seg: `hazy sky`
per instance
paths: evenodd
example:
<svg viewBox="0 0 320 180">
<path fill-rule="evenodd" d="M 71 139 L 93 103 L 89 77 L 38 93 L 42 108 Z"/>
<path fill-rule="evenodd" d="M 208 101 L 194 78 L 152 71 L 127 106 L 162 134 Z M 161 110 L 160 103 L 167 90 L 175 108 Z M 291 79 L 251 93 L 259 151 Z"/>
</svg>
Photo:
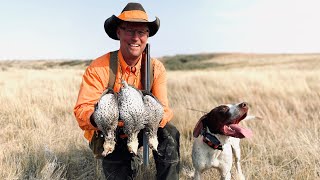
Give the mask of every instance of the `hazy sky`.
<svg viewBox="0 0 320 180">
<path fill-rule="evenodd" d="M 168 55 L 210 52 L 244 52 L 267 53 L 306 53 L 313 52 L 320 53 L 320 0 L 314 0 L 183 0 L 153 0 L 136 1 L 142 3 L 149 16 L 149 20 L 154 20 L 156 15 L 160 18 L 161 26 L 157 34 L 149 39 L 151 46 L 151 56 L 158 57 Z M 112 15 L 118 15 L 129 1 L 123 0 L 91 0 L 6 0 L 0 0 L 0 60 L 17 59 L 90 59 L 98 57 L 112 50 L 118 49 L 120 43 L 109 38 L 104 31 L 103 25 L 105 20 Z"/>
</svg>

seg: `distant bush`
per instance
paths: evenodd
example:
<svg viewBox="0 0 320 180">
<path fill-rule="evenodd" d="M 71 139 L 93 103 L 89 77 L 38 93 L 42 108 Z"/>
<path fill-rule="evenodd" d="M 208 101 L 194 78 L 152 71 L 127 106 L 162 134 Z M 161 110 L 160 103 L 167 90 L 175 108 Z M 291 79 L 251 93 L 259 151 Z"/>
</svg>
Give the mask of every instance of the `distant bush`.
<svg viewBox="0 0 320 180">
<path fill-rule="evenodd" d="M 7 71 L 9 69 L 6 67 L 1 67 L 1 69 L 0 67 L 1 71 Z"/>
<path fill-rule="evenodd" d="M 185 55 L 167 56 L 163 57 L 162 60 L 167 70 L 188 70 L 203 69 L 210 68 L 218 66 L 221 66 L 221 64 L 216 63 L 212 62 L 208 62 L 206 61 L 211 59 L 216 55 L 214 54 L 199 54 L 197 55 Z"/>
<path fill-rule="evenodd" d="M 91 60 L 71 60 L 69 61 L 64 61 L 59 64 L 59 66 L 77 66 L 81 65 L 85 64 L 83 65 L 88 66 L 91 62 Z"/>
</svg>

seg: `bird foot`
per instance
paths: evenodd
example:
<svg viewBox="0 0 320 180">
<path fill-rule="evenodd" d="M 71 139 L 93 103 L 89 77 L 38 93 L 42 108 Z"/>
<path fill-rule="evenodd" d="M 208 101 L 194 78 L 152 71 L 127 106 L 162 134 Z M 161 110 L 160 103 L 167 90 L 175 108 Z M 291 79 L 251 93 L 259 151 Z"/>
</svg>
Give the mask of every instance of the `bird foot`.
<svg viewBox="0 0 320 180">
<path fill-rule="evenodd" d="M 129 152 L 134 154 L 137 155 L 138 145 L 138 140 L 137 142 L 135 141 L 128 143 L 128 148 Z"/>
<path fill-rule="evenodd" d="M 150 137 L 149 140 L 149 147 L 153 150 L 157 151 L 158 143 L 159 145 L 157 137 L 155 136 L 152 137 Z"/>
<path fill-rule="evenodd" d="M 103 145 L 104 151 L 102 153 L 103 156 L 107 156 L 109 154 L 113 152 L 115 146 L 115 142 L 114 141 L 110 141 L 106 140 L 105 141 Z"/>
</svg>

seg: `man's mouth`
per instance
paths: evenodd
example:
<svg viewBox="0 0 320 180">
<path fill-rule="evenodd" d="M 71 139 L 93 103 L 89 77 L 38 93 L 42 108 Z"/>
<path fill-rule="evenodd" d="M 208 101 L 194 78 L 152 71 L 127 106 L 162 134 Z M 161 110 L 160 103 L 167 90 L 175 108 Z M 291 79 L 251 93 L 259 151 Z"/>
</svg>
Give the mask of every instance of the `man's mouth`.
<svg viewBox="0 0 320 180">
<path fill-rule="evenodd" d="M 130 47 L 140 47 L 140 45 L 136 44 L 129 44 Z"/>
</svg>

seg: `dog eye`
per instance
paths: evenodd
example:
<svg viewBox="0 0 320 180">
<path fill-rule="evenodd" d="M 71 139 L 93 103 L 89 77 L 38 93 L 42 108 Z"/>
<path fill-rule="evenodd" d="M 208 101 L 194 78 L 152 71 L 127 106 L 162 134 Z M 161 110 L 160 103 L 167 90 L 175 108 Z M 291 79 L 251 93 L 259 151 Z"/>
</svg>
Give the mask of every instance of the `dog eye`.
<svg viewBox="0 0 320 180">
<path fill-rule="evenodd" d="M 222 107 L 219 112 L 223 113 L 227 113 L 229 111 L 229 107 L 225 106 L 226 107 Z"/>
</svg>

